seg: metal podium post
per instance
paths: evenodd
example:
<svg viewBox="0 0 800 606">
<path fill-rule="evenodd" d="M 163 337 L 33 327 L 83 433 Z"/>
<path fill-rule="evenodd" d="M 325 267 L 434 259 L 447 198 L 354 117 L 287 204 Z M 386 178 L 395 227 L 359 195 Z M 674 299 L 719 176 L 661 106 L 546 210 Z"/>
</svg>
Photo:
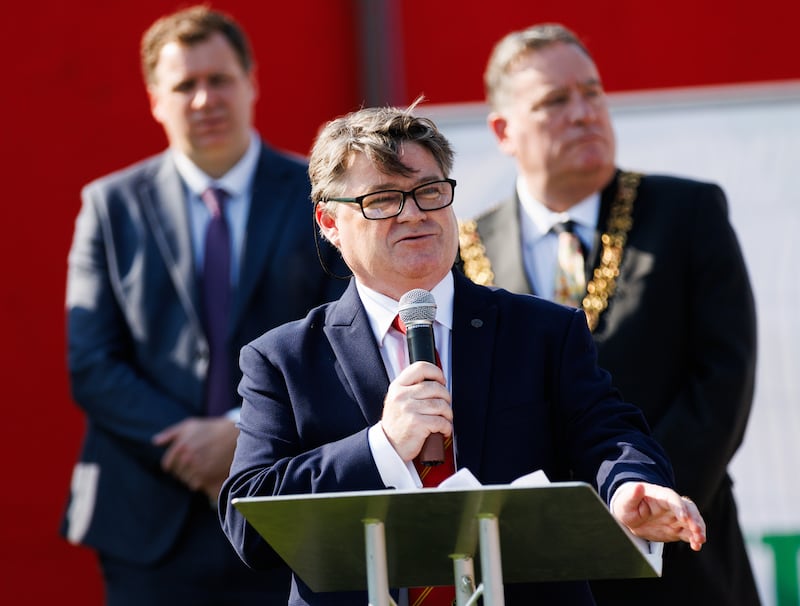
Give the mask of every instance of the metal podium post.
<svg viewBox="0 0 800 606">
<path fill-rule="evenodd" d="M 391 598 L 389 591 L 387 560 L 384 525 L 382 521 L 375 519 L 364 519 L 368 590 L 369 606 L 390 606 Z"/>
<path fill-rule="evenodd" d="M 489 514 L 480 514 L 479 519 L 479 539 L 484 602 L 485 606 L 504 606 L 504 596 L 502 572 L 500 542 L 498 520 L 496 516 Z"/>
<path fill-rule="evenodd" d="M 478 599 L 475 590 L 473 561 L 471 555 L 461 554 L 453 554 L 450 556 L 453 560 L 453 568 L 455 583 L 455 588 L 456 606 L 471 606 Z"/>
<path fill-rule="evenodd" d="M 491 514 L 479 515 L 479 539 L 482 577 L 483 581 L 478 589 L 474 590 L 474 569 L 471 556 L 464 554 L 450 554 L 453 561 L 454 584 L 456 597 L 456 606 L 468 606 L 475 603 L 482 594 L 485 606 L 505 606 L 504 598 L 499 530 L 497 517 Z M 366 567 L 369 606 L 389 606 L 394 604 L 389 591 L 387 559 L 384 524 L 380 519 L 364 518 Z"/>
</svg>

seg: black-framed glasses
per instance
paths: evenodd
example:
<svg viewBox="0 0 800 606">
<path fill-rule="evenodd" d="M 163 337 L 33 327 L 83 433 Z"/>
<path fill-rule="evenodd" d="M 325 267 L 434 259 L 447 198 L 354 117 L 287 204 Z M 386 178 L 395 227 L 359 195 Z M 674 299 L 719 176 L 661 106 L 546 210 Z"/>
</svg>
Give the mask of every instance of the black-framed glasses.
<svg viewBox="0 0 800 606">
<path fill-rule="evenodd" d="M 432 211 L 444 208 L 453 203 L 456 181 L 452 179 L 443 179 L 422 184 L 408 191 L 396 190 L 382 190 L 355 197 L 345 198 L 327 198 L 325 202 L 351 203 L 358 204 L 365 218 L 371 220 L 388 219 L 397 216 L 402 212 L 406 198 L 410 196 L 421 211 Z"/>
</svg>

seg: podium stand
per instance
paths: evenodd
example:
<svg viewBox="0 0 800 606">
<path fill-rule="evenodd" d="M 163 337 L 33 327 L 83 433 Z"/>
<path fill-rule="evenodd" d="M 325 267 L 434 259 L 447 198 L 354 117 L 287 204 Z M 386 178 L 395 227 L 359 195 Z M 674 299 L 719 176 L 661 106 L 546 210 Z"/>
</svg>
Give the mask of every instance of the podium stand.
<svg viewBox="0 0 800 606">
<path fill-rule="evenodd" d="M 503 606 L 503 582 L 525 582 L 648 577 L 660 576 L 660 554 L 647 554 L 647 544 L 632 537 L 612 516 L 591 486 L 578 481 L 538 487 L 490 486 L 473 489 L 384 490 L 233 499 L 233 505 L 310 588 L 318 592 L 368 589 L 371 606 L 387 606 L 390 602 L 388 587 L 399 587 L 455 584 L 458 606 L 470 605 L 482 594 L 485 606 Z M 475 590 L 472 558 L 480 554 L 481 585 Z"/>
</svg>

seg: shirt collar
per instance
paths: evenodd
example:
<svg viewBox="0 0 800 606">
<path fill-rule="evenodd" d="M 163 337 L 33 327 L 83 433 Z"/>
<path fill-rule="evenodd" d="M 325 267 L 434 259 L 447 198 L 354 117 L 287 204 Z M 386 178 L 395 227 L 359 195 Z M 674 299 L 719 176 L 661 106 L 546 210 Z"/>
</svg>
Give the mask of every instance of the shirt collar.
<svg viewBox="0 0 800 606">
<path fill-rule="evenodd" d="M 173 152 L 177 169 L 190 191 L 199 197 L 208 187 L 213 186 L 222 188 L 233 198 L 243 196 L 250 188 L 254 176 L 260 150 L 257 133 L 251 131 L 249 145 L 244 155 L 232 168 L 219 179 L 213 179 L 196 166 L 186 155 L 178 151 Z"/>
<path fill-rule="evenodd" d="M 596 192 L 576 204 L 564 212 L 553 212 L 531 195 L 525 186 L 521 176 L 517 180 L 517 191 L 521 205 L 530 219 L 533 230 L 531 235 L 535 238 L 543 237 L 549 233 L 553 225 L 570 220 L 581 226 L 585 227 L 592 231 L 596 229 L 600 200 L 600 192 Z"/>
<path fill-rule="evenodd" d="M 373 332 L 378 343 L 382 346 L 384 338 L 398 312 L 399 302 L 364 285 L 356 279 L 356 285 L 359 295 L 367 313 Z M 448 272 L 446 276 L 430 291 L 436 302 L 436 322 L 448 329 L 452 329 L 454 286 L 452 273 Z"/>
</svg>

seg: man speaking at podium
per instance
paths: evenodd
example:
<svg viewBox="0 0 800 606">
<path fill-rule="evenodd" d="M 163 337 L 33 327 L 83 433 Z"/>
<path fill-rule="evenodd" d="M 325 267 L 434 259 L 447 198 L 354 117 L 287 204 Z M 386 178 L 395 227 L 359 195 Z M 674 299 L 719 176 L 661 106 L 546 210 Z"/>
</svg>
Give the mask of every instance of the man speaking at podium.
<svg viewBox="0 0 800 606">
<path fill-rule="evenodd" d="M 340 300 L 312 310 L 304 320 L 277 327 L 242 349 L 240 360 L 243 373 L 240 433 L 230 475 L 220 494 L 220 515 L 225 532 L 242 559 L 255 568 L 271 566 L 278 557 L 230 503 L 233 498 L 428 486 L 431 474 L 414 462 L 430 435 L 442 434 L 446 461 L 433 470 L 467 468 L 483 485 L 504 484 L 541 468 L 552 481 L 580 480 L 591 484 L 618 519 L 640 537 L 656 541 L 686 541 L 697 551 L 705 541 L 705 525 L 694 503 L 674 492 L 671 466 L 635 406 L 622 402 L 607 373 L 599 368 L 584 312 L 536 298 L 475 285 L 452 269 L 458 250 L 457 220 L 452 205 L 456 182 L 448 178 L 454 161 L 450 144 L 430 120 L 413 115 L 415 104 L 408 109 L 366 108 L 328 123 L 314 143 L 309 167 L 316 218 L 321 234 L 338 249 L 355 277 Z M 423 360 L 407 365 L 406 341 L 395 318 L 403 295 L 415 289 L 429 290 L 436 302 L 434 329 L 438 364 Z M 505 604 L 594 604 L 587 582 L 505 585 Z M 366 593 L 314 593 L 295 575 L 289 604 L 334 605 L 367 604 Z M 394 596 L 400 604 L 449 604 L 453 596 L 408 589 Z"/>
</svg>

